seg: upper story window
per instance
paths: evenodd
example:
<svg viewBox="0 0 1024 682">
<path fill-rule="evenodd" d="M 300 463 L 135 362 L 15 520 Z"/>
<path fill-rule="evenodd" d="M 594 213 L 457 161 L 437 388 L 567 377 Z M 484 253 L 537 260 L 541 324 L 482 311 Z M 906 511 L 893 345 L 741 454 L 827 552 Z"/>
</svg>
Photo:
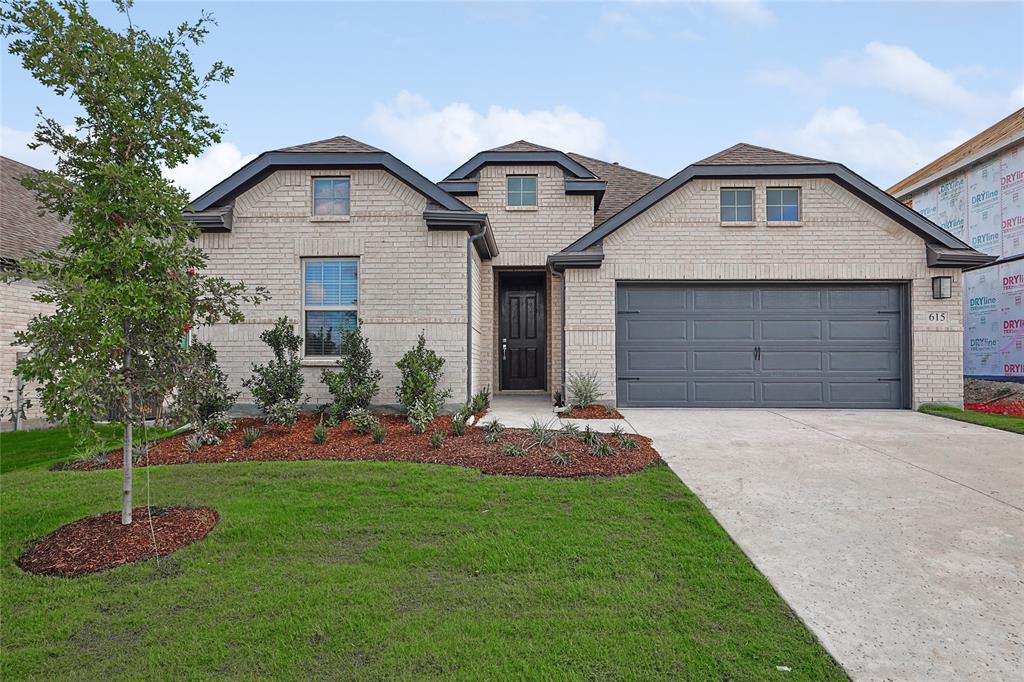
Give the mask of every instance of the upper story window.
<svg viewBox="0 0 1024 682">
<path fill-rule="evenodd" d="M 355 329 L 358 313 L 358 261 L 354 259 L 303 259 L 303 297 L 305 357 L 329 357 L 338 355 L 341 331 Z"/>
<path fill-rule="evenodd" d="M 753 189 L 722 188 L 720 192 L 720 214 L 722 222 L 753 222 Z"/>
<path fill-rule="evenodd" d="M 795 188 L 768 188 L 766 192 L 766 205 L 767 221 L 772 222 L 795 222 L 800 220 L 799 190 Z"/>
<path fill-rule="evenodd" d="M 507 177 L 507 206 L 513 207 L 522 206 L 537 206 L 537 176 L 533 175 L 511 175 Z"/>
<path fill-rule="evenodd" d="M 348 216 L 350 209 L 350 178 L 344 177 L 330 177 L 326 178 L 313 178 L 313 216 Z"/>
</svg>

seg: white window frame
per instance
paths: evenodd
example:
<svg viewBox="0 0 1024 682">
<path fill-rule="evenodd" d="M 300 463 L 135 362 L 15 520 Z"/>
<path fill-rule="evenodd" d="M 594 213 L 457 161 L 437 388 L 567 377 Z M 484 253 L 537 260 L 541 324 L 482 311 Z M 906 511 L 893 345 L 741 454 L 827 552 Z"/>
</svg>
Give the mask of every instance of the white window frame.
<svg viewBox="0 0 1024 682">
<path fill-rule="evenodd" d="M 356 312 L 357 325 L 359 318 L 359 302 L 361 298 L 361 283 L 359 257 L 317 257 L 315 258 L 302 258 L 300 272 L 301 327 L 302 349 L 302 359 L 308 358 L 312 360 L 336 360 L 339 355 L 308 355 L 306 347 L 306 313 L 323 311 L 330 312 Z M 346 261 L 356 263 L 356 273 L 357 283 L 355 304 L 337 305 L 326 306 L 322 305 L 310 305 L 306 303 L 306 266 L 311 263 L 334 262 L 344 262 Z"/>
<path fill-rule="evenodd" d="M 351 216 L 352 192 L 352 182 L 350 176 L 312 176 L 310 184 L 310 216 L 316 220 L 346 220 Z M 347 213 L 330 213 L 316 214 L 316 183 L 321 180 L 327 181 L 342 180 L 347 181 L 349 189 L 348 208 Z"/>
<path fill-rule="evenodd" d="M 719 219 L 722 224 L 751 224 L 757 220 L 756 207 L 757 203 L 756 198 L 756 189 L 752 187 L 735 187 L 723 186 L 719 188 Z M 722 202 L 724 192 L 731 192 L 750 192 L 751 202 L 750 201 L 751 216 L 750 220 L 726 220 L 722 218 L 722 209 L 726 207 Z M 731 207 L 738 208 L 740 204 L 735 204 Z"/>
<path fill-rule="evenodd" d="M 800 187 L 786 186 L 773 186 L 765 188 L 765 220 L 769 223 L 799 223 L 802 219 L 802 192 Z M 796 191 L 796 203 L 797 217 L 791 220 L 783 218 L 778 220 L 774 220 L 770 217 L 769 210 L 769 193 L 773 191 Z M 778 204 L 778 206 L 784 207 L 787 204 Z"/>
<path fill-rule="evenodd" d="M 506 207 L 512 209 L 534 209 L 538 207 L 539 201 L 539 180 L 537 174 L 508 174 L 505 176 L 506 182 Z M 533 192 L 534 200 L 534 204 L 511 204 L 509 201 L 512 193 L 509 187 L 509 180 L 512 178 L 532 178 L 534 181 L 534 188 Z M 521 197 L 523 193 L 522 189 L 516 191 Z"/>
</svg>

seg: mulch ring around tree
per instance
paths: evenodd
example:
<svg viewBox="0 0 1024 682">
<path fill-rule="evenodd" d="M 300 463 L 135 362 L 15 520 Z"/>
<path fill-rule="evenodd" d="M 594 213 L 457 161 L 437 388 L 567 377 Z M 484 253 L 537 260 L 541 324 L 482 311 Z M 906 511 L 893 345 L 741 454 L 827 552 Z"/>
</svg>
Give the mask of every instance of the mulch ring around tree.
<svg viewBox="0 0 1024 682">
<path fill-rule="evenodd" d="M 28 573 L 64 577 L 76 577 L 130 563 L 170 554 L 180 548 L 205 538 L 218 522 L 218 514 L 213 508 L 175 506 L 171 507 L 152 507 L 152 520 L 146 506 L 133 509 L 133 522 L 129 525 L 122 525 L 120 512 L 108 512 L 78 520 L 61 527 L 36 543 L 17 559 L 16 564 Z"/>
<path fill-rule="evenodd" d="M 593 404 L 584 408 L 574 407 L 567 411 L 560 414 L 559 416 L 564 419 L 624 419 L 623 415 L 613 408 L 609 408 L 599 404 Z"/>
<path fill-rule="evenodd" d="M 486 443 L 484 428 L 468 426 L 463 436 L 453 436 L 451 429 L 451 417 L 439 416 L 423 434 L 416 433 L 403 417 L 395 415 L 376 415 L 388 431 L 383 445 L 373 443 L 371 435 L 358 434 L 348 420 L 328 429 L 327 442 L 319 445 L 312 442 L 312 430 L 319 420 L 315 415 L 303 415 L 293 427 L 267 427 L 260 418 L 236 419 L 234 430 L 221 436 L 221 444 L 205 446 L 194 452 L 185 450 L 185 433 L 152 443 L 147 456 L 136 461 L 136 466 L 249 461 L 345 460 L 403 461 L 471 467 L 487 474 L 558 477 L 614 476 L 633 473 L 661 460 L 647 437 L 633 436 L 637 448 L 623 448 L 612 434 L 596 434 L 612 446 L 612 455 L 595 456 L 590 445 L 565 435 L 557 436 L 557 451 L 568 455 L 568 463 L 559 463 L 552 460 L 552 444 L 540 447 L 528 430 L 508 428 L 503 431 L 498 443 Z M 122 452 L 115 451 L 67 466 L 74 471 L 121 468 Z M 248 427 L 261 428 L 263 434 L 248 448 L 243 447 L 243 430 Z M 443 445 L 435 450 L 431 444 L 431 433 L 438 428 L 445 433 Z M 506 443 L 527 449 L 525 455 L 506 455 Z"/>
</svg>

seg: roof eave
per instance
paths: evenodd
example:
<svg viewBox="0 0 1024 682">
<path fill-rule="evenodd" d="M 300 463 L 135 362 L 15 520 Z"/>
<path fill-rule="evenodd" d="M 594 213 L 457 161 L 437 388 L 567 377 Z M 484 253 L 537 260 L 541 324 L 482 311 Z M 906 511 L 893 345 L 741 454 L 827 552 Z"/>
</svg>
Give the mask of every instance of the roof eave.
<svg viewBox="0 0 1024 682">
<path fill-rule="evenodd" d="M 926 247 L 927 263 L 929 267 L 944 267 L 964 269 L 987 265 L 997 260 L 998 257 L 973 250 L 952 249 L 929 243 Z"/>
<path fill-rule="evenodd" d="M 498 246 L 486 215 L 472 211 L 456 211 L 428 210 L 423 213 L 428 231 L 465 231 L 471 235 L 482 235 L 482 238 L 474 241 L 474 245 L 479 255 L 482 260 L 491 260 L 499 254 Z"/>
<path fill-rule="evenodd" d="M 571 253 L 561 252 L 547 256 L 547 265 L 550 270 L 556 273 L 564 273 L 567 268 L 593 269 L 601 267 L 604 259 L 604 254 L 600 251 L 589 251 L 582 253 Z"/>
<path fill-rule="evenodd" d="M 488 165 L 541 165 L 552 164 L 560 167 L 575 178 L 586 179 L 596 179 L 595 175 L 584 166 L 560 151 L 487 151 L 478 153 L 447 176 L 444 181 L 466 180 L 478 172 L 481 167 Z"/>
</svg>

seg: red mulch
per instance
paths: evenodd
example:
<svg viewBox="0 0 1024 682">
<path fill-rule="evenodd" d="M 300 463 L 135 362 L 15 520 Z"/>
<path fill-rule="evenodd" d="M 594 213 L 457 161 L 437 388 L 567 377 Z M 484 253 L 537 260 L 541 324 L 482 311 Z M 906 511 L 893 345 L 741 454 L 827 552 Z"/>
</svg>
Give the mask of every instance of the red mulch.
<svg viewBox="0 0 1024 682">
<path fill-rule="evenodd" d="M 593 404 L 584 408 L 575 407 L 566 412 L 560 414 L 561 418 L 576 419 L 622 419 L 624 418 L 616 409 L 597 404 Z"/>
<path fill-rule="evenodd" d="M 66 577 L 75 577 L 112 568 L 122 564 L 146 560 L 156 555 L 165 556 L 184 546 L 203 539 L 218 522 L 218 514 L 214 509 L 206 507 L 178 507 L 152 507 L 152 530 L 148 508 L 140 507 L 133 509 L 133 522 L 129 525 L 122 525 L 120 512 L 109 512 L 81 519 L 63 526 L 39 541 L 17 559 L 17 565 L 29 573 Z M 154 532 L 157 551 L 154 553 Z"/>
<path fill-rule="evenodd" d="M 484 430 L 479 427 L 467 427 L 465 435 L 456 438 L 450 431 L 451 419 L 447 416 L 438 417 L 424 434 L 416 434 L 403 417 L 394 415 L 377 415 L 388 430 L 384 444 L 374 444 L 370 435 L 358 435 L 349 421 L 330 428 L 326 444 L 314 445 L 311 439 L 312 428 L 319 421 L 316 415 L 303 415 L 294 427 L 264 427 L 264 432 L 248 450 L 242 446 L 243 428 L 264 426 L 261 418 L 236 419 L 234 431 L 223 435 L 221 444 L 201 447 L 197 452 L 187 452 L 184 447 L 185 433 L 153 443 L 148 454 L 148 463 L 152 465 L 244 461 L 349 460 L 400 461 L 467 466 L 488 474 L 561 477 L 614 476 L 635 472 L 659 461 L 659 454 L 651 447 L 649 438 L 634 436 L 638 449 L 619 449 L 617 440 L 612 435 L 603 435 L 619 453 L 608 457 L 594 457 L 588 445 L 570 438 L 560 437 L 558 447 L 570 456 L 570 464 L 562 465 L 551 462 L 550 448 L 532 447 L 524 457 L 507 456 L 502 453 L 502 444 L 509 442 L 527 447 L 534 442 L 527 430 L 510 428 L 503 431 L 499 443 L 490 445 L 484 441 Z M 120 450 L 104 456 L 71 465 L 71 470 L 85 470 L 119 468 L 122 460 Z M 436 427 L 445 431 L 445 441 L 439 450 L 430 446 L 430 435 Z M 144 457 L 136 466 L 144 466 L 147 462 Z"/>
<path fill-rule="evenodd" d="M 996 414 L 1020 417 L 1024 417 L 1024 401 L 994 401 L 996 402 L 978 403 L 966 403 L 964 409 L 992 414 Z"/>
</svg>

